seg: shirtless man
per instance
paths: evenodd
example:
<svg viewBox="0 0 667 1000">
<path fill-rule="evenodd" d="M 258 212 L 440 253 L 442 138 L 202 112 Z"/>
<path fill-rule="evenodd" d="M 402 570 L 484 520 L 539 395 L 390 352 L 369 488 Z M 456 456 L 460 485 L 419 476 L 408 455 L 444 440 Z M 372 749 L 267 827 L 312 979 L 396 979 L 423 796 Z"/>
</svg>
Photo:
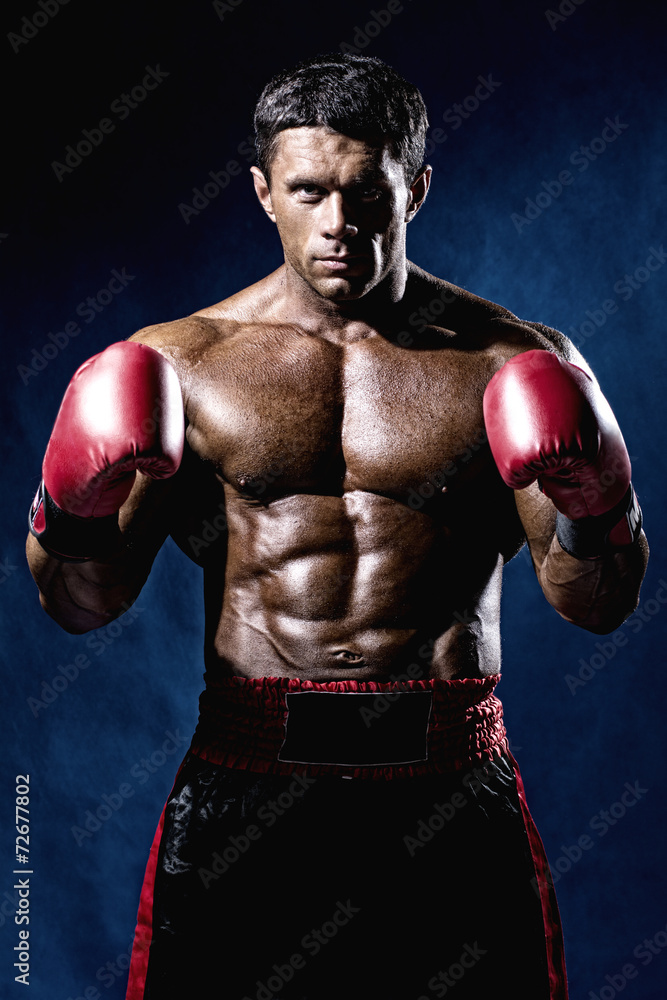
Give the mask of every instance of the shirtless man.
<svg viewBox="0 0 667 1000">
<path fill-rule="evenodd" d="M 209 996 L 207 982 L 214 976 L 220 996 L 242 999 L 445 996 L 448 980 L 461 1000 L 506 985 L 531 1000 L 567 997 L 556 902 L 493 691 L 500 671 L 499 607 L 503 564 L 527 541 L 546 600 L 565 618 L 596 633 L 614 630 L 636 607 L 648 552 L 621 434 L 591 372 L 565 337 L 428 274 L 405 259 L 406 228 L 426 198 L 432 170 L 422 164 L 426 117 L 420 94 L 376 59 L 337 55 L 313 60 L 269 83 L 256 112 L 258 166 L 252 168 L 257 198 L 279 232 L 286 263 L 257 284 L 187 318 L 145 329 L 82 366 L 67 391 L 44 462 L 44 481 L 33 506 L 27 554 L 46 612 L 75 634 L 105 625 L 136 599 L 167 534 L 204 567 L 206 683 L 199 726 L 158 830 L 142 898 L 128 998 Z M 203 541 L 203 527 L 223 524 L 215 542 Z"/>
</svg>

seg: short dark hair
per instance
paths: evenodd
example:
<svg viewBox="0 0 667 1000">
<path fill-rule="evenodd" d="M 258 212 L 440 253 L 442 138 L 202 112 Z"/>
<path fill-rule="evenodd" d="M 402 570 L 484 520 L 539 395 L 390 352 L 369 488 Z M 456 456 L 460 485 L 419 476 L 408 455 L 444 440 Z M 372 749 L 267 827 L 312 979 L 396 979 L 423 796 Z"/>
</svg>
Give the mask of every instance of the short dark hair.
<svg viewBox="0 0 667 1000">
<path fill-rule="evenodd" d="M 258 165 L 268 181 L 279 133 L 290 128 L 323 126 L 352 138 L 389 141 L 394 158 L 402 164 L 407 183 L 411 184 L 423 165 L 426 132 L 428 125 L 426 108 L 420 91 L 378 58 L 351 54 L 332 53 L 312 58 L 278 74 L 266 85 L 258 101 L 254 116 L 255 136 Z"/>
</svg>

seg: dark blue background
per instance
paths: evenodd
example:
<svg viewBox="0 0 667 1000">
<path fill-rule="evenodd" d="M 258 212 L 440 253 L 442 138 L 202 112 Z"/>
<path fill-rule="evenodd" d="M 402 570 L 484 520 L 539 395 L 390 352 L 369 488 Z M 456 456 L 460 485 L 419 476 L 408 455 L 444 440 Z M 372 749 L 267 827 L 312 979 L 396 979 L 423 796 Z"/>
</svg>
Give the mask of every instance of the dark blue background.
<svg viewBox="0 0 667 1000">
<path fill-rule="evenodd" d="M 31 773 L 31 998 L 123 997 L 126 974 L 99 973 L 109 962 L 126 968 L 144 865 L 156 822 L 194 723 L 201 680 L 202 612 L 200 572 L 169 542 L 161 553 L 135 612 L 101 635 L 69 637 L 42 613 L 23 555 L 27 511 L 59 400 L 73 371 L 85 358 L 146 324 L 175 319 L 219 299 L 263 276 L 282 260 L 276 234 L 254 201 L 244 149 L 255 99 L 272 73 L 305 57 L 356 41 L 421 87 L 440 141 L 432 143 L 433 185 L 426 206 L 409 229 L 409 257 L 421 266 L 529 318 L 578 334 L 624 429 L 653 552 L 639 611 L 611 641 L 568 626 L 544 601 L 524 551 L 508 566 L 504 596 L 504 674 L 499 691 L 536 820 L 557 870 L 572 996 L 659 1000 L 667 977 L 667 949 L 644 961 L 632 951 L 667 927 L 664 868 L 664 669 L 665 603 L 663 420 L 665 395 L 664 311 L 666 266 L 643 272 L 629 296 L 623 284 L 665 240 L 665 33 L 655 4 L 564 0 L 562 20 L 549 19 L 541 2 L 432 3 L 410 0 L 373 39 L 358 33 L 385 4 L 340 2 L 326 7 L 300 0 L 272 3 L 243 0 L 221 16 L 210 2 L 87 4 L 72 0 L 17 50 L 3 37 L 8 112 L 3 160 L 9 172 L 0 246 L 3 280 L 3 530 L 1 564 L 4 750 L 0 769 L 0 972 L 3 997 L 24 995 L 14 977 L 13 777 Z M 243 172 L 187 225 L 178 209 L 232 159 Z M 59 183 L 51 164 L 108 116 L 115 130 Z M 170 75 L 123 121 L 109 108 L 156 65 Z M 123 269 L 134 278 L 89 324 L 75 309 Z M 512 218 L 568 168 L 573 180 L 519 232 Z M 99 830 L 79 844 L 71 831 L 123 787 L 130 792 Z M 628 126 L 583 171 L 574 153 L 601 135 L 606 117 Z M 647 791 L 602 837 L 596 816 L 619 801 L 627 781 Z M 455 129 L 449 111 L 490 75 L 500 86 Z M 26 369 L 70 320 L 82 330 L 27 378 Z M 24 1 L 3 14 L 4 37 L 42 8 Z M 62 670 L 79 654 L 89 663 L 64 687 Z M 565 851 L 586 834 L 592 846 L 574 863 Z M 42 709 L 28 699 L 42 700 L 55 678 L 61 691 Z M 589 680 L 572 691 L 567 683 L 582 667 Z M 167 732 L 182 741 L 177 752 L 163 752 Z M 491 846 L 481 865 L 502 865 Z M 620 970 L 630 962 L 637 972 L 623 984 Z"/>
</svg>

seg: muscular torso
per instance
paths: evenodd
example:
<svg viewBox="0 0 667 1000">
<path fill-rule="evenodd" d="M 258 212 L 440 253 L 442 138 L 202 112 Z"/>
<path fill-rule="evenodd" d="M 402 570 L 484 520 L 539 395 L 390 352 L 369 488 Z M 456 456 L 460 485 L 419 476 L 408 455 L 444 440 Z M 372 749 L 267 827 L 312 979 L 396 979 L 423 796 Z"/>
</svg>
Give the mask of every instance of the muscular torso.
<svg viewBox="0 0 667 1000">
<path fill-rule="evenodd" d="M 449 305 L 448 325 L 424 328 L 423 322 L 388 331 L 363 327 L 341 342 L 276 319 L 265 289 L 255 285 L 239 303 L 222 304 L 178 324 L 169 324 L 140 339 L 159 347 L 173 362 L 182 384 L 187 422 L 187 454 L 181 471 L 179 521 L 172 533 L 184 551 L 205 565 L 207 667 L 249 676 L 285 676 L 315 679 L 485 676 L 499 670 L 499 608 L 502 565 L 520 546 L 523 536 L 512 494 L 501 483 L 485 442 L 482 396 L 490 377 L 512 353 L 548 342 L 501 310 L 456 289 L 460 299 Z M 415 271 L 411 279 L 411 303 L 433 300 L 434 280 Z"/>
</svg>

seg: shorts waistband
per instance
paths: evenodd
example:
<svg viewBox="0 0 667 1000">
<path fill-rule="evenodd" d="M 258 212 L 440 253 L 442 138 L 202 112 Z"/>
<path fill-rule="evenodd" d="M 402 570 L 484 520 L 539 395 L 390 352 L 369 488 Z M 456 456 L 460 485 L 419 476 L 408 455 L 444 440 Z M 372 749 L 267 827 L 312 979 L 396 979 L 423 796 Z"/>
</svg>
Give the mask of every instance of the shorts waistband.
<svg viewBox="0 0 667 1000">
<path fill-rule="evenodd" d="M 268 677 L 253 679 L 237 677 L 214 678 L 206 674 L 206 687 L 200 698 L 199 720 L 190 749 L 194 755 L 215 764 L 262 773 L 289 774 L 297 772 L 315 776 L 329 774 L 360 778 L 397 778 L 461 771 L 480 761 L 490 760 L 509 750 L 503 719 L 502 704 L 493 692 L 501 676 L 476 679 L 382 682 L 335 681 L 322 683 L 296 679 Z M 308 756 L 307 720 L 311 712 L 314 733 L 319 737 L 321 699 L 316 702 L 317 711 L 312 711 L 313 699 L 296 702 L 290 695 L 317 692 L 329 694 L 367 695 L 359 701 L 359 731 L 367 747 L 384 739 L 379 762 L 356 760 L 353 753 L 349 763 L 337 760 L 335 729 L 331 738 L 334 746 L 330 763 Z M 406 697 L 420 693 L 428 697 L 428 712 L 420 708 L 406 724 Z M 398 761 L 385 763 L 384 753 L 395 742 Z M 352 702 L 345 699 L 345 722 L 341 730 L 348 730 Z M 347 732 L 340 740 L 350 755 Z M 419 740 L 420 712 L 423 723 L 423 739 Z M 413 730 L 414 736 L 405 737 L 406 727 Z"/>
</svg>

